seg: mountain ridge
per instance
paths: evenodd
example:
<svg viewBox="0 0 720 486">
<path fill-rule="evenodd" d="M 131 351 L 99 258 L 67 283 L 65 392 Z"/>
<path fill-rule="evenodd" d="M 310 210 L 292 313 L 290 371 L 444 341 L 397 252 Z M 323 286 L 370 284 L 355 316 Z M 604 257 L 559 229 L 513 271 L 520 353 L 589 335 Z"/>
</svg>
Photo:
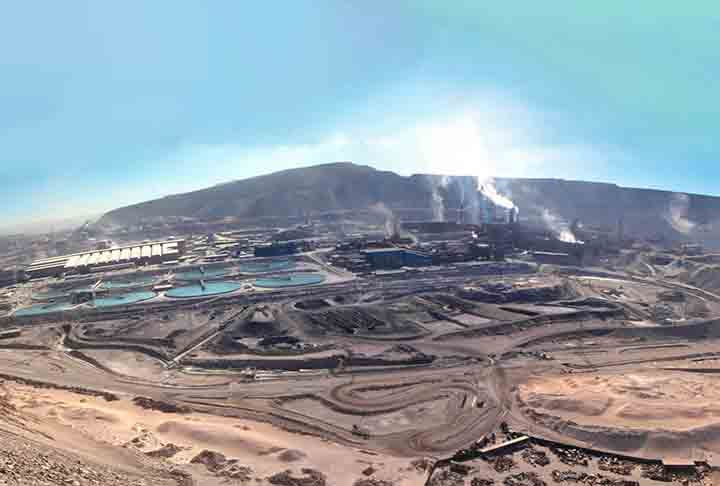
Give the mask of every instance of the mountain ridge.
<svg viewBox="0 0 720 486">
<path fill-rule="evenodd" d="M 130 225 L 145 221 L 170 217 L 202 219 L 218 219 L 229 216 L 251 220 L 266 217 L 301 217 L 308 214 L 348 211 L 367 211 L 380 204 L 391 210 L 414 208 L 411 219 L 429 219 L 438 214 L 435 207 L 440 199 L 444 208 L 455 211 L 460 207 L 468 207 L 467 201 L 477 189 L 476 179 L 471 176 L 448 176 L 428 174 L 401 175 L 350 162 L 335 162 L 292 169 L 228 182 L 186 193 L 172 195 L 112 210 L 99 218 L 100 225 Z M 673 240 L 701 239 L 705 241 L 720 241 L 720 197 L 698 194 L 682 194 L 657 189 L 624 187 L 614 183 L 581 181 L 550 178 L 499 178 L 494 179 L 498 191 L 512 199 L 520 209 L 520 218 L 532 223 L 549 224 L 556 220 L 572 221 L 577 219 L 586 224 L 611 228 L 616 227 L 622 217 L 628 235 L 646 238 L 667 238 Z"/>
</svg>

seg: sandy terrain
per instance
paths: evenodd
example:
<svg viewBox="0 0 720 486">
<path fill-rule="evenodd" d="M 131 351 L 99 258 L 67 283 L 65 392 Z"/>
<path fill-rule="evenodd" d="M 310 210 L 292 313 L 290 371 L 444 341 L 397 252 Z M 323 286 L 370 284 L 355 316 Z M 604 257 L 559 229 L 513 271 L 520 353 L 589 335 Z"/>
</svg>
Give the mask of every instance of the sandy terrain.
<svg viewBox="0 0 720 486">
<path fill-rule="evenodd" d="M 188 326 L 165 310 L 146 316 L 120 314 L 116 319 L 84 322 L 40 332 L 44 323 L 26 327 L 19 339 L 6 339 L 0 353 L 0 371 L 17 410 L 35 424 L 33 433 L 96 462 L 107 463 L 115 451 L 124 451 L 129 474 L 143 473 L 145 467 L 172 468 L 191 473 L 199 484 L 222 484 L 229 469 L 254 483 L 267 484 L 267 477 L 290 468 L 297 477 L 305 467 L 325 474 L 329 485 L 348 486 L 365 477 L 401 485 L 423 484 L 425 476 L 410 464 L 423 456 L 448 457 L 509 426 L 540 440 L 558 440 L 564 447 L 585 446 L 657 461 L 668 456 L 705 459 L 720 449 L 720 397 L 709 369 L 720 357 L 715 322 L 690 321 L 672 325 L 652 319 L 651 307 L 666 287 L 615 279 L 593 280 L 587 285 L 569 279 L 574 289 L 564 286 L 545 300 L 546 290 L 509 296 L 500 303 L 468 300 L 451 291 L 428 291 L 368 305 L 352 304 L 368 294 L 363 290 L 348 294 L 350 304 L 303 310 L 293 305 L 298 295 L 282 295 L 270 321 L 257 318 L 253 305 L 226 303 L 191 310 L 212 324 L 193 337 L 177 332 Z M 285 334 L 298 339 L 250 349 L 232 345 L 238 339 L 277 338 Z M 309 358 L 339 353 L 349 356 L 347 363 L 331 361 L 313 370 Z M 171 414 L 141 407 L 132 400 L 144 396 L 165 408 L 182 407 Z M 245 369 L 217 369 L 214 364 L 241 357 L 253 364 Z M 389 291 L 405 291 L 410 282 L 386 280 L 375 285 Z M 410 319 L 426 329 L 422 332 L 403 333 Z M 335 290 L 318 290 L 309 297 L 330 300 Z M 481 474 L 493 466 L 484 462 L 473 467 Z M 13 383 L 12 378 L 24 379 L 38 388 Z M 691 368 L 699 373 L 663 370 L 669 368 Z M 34 341 L 44 347 L 16 347 Z M 553 471 L 548 468 L 542 475 L 549 480 Z M 508 277 L 501 288 L 512 288 Z"/>
<path fill-rule="evenodd" d="M 715 378 L 701 375 L 655 371 L 598 375 L 578 375 L 535 378 L 518 388 L 524 402 L 530 407 L 567 418 L 582 424 L 648 429 L 685 430 L 720 422 L 720 392 Z"/>
<path fill-rule="evenodd" d="M 100 362 L 115 373 L 131 377 L 135 377 L 144 379 L 148 377 L 154 377 L 170 375 L 160 361 L 154 358 L 137 352 L 113 350 L 83 350 L 84 354 Z"/>
<path fill-rule="evenodd" d="M 372 464 L 376 471 L 375 478 L 393 480 L 400 485 L 422 484 L 424 477 L 419 473 L 409 469 L 409 459 L 386 457 L 377 460 L 376 455 L 333 443 L 314 437 L 290 433 L 268 424 L 198 413 L 180 414 L 168 413 L 140 408 L 129 400 L 107 401 L 60 390 L 43 390 L 7 382 L 3 385 L 12 397 L 12 402 L 23 415 L 31 417 L 39 430 L 52 436 L 55 443 L 77 449 L 100 462 L 111 460 L 116 452 L 131 449 L 149 452 L 171 443 L 179 447 L 180 451 L 166 460 L 174 464 L 186 465 L 203 450 L 218 452 L 242 465 L 250 466 L 254 477 L 263 478 L 287 469 L 313 468 L 326 474 L 330 484 L 349 485 L 362 476 L 362 471 Z M 189 468 L 196 474 L 203 475 L 202 466 L 194 465 Z M 98 442 L 104 446 L 97 449 Z"/>
</svg>

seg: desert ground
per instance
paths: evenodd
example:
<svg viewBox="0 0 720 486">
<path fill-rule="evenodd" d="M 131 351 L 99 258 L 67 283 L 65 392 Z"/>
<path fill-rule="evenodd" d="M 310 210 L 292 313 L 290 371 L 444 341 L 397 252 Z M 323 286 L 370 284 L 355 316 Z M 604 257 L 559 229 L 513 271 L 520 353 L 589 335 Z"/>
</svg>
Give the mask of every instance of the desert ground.
<svg viewBox="0 0 720 486">
<path fill-rule="evenodd" d="M 13 331 L 0 341 L 0 376 L 2 380 L 3 430 L 36 448 L 46 448 L 59 464 L 83 464 L 89 473 L 67 474 L 71 484 L 101 484 L 114 474 L 127 484 L 248 484 L 357 486 L 495 484 L 714 484 L 720 462 L 720 411 L 716 381 L 720 351 L 714 316 L 720 311 L 720 298 L 708 291 L 660 278 L 596 271 L 548 271 L 494 275 L 478 270 L 382 279 L 332 281 L 318 286 L 176 304 L 167 298 L 107 312 L 62 313 L 12 321 Z"/>
</svg>

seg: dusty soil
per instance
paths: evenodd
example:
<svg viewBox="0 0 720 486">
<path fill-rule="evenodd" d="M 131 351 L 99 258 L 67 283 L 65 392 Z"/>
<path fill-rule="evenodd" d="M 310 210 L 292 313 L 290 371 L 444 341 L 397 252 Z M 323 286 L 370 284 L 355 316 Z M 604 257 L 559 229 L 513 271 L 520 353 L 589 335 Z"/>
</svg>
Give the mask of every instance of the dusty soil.
<svg viewBox="0 0 720 486">
<path fill-rule="evenodd" d="M 522 399 L 529 407 L 564 417 L 582 424 L 646 429 L 685 430 L 720 422 L 720 390 L 717 386 L 717 380 L 710 376 L 654 371 L 616 374 L 563 376 L 534 378 L 519 388 Z"/>
<path fill-rule="evenodd" d="M 217 308 L 198 306 L 184 311 L 126 315 L 93 323 L 35 323 L 0 351 L 0 375 L 25 379 L 25 385 L 6 381 L 8 411 L 0 428 L 44 440 L 82 457 L 81 461 L 123 469 L 123 474 L 181 483 L 189 473 L 198 484 L 354 485 L 423 485 L 428 471 L 415 465 L 447 457 L 496 432 L 501 421 L 524 433 L 569 444 L 622 452 L 648 459 L 685 456 L 715 463 L 713 455 L 720 450 L 720 410 L 714 375 L 720 361 L 720 341 L 715 321 L 691 318 L 684 305 L 696 298 L 715 314 L 720 298 L 666 284 L 611 277 L 505 277 L 498 279 L 468 277 L 461 272 L 452 277 L 373 281 L 359 286 L 342 304 L 320 286 L 273 301 L 271 315 L 254 312 L 255 305 L 235 304 Z M 553 484 L 552 470 L 570 471 L 584 482 L 605 480 L 594 475 L 622 474 L 624 465 L 590 459 L 575 451 L 565 455 L 547 447 L 502 455 L 466 468 L 455 465 L 439 472 L 431 484 L 483 484 L 489 478 L 497 484 Z M 258 354 L 250 350 L 219 353 L 217 346 L 247 332 L 249 325 L 271 335 L 286 331 L 299 340 Z M 294 305 L 300 298 L 333 302 L 330 306 L 302 309 Z M 659 306 L 668 304 L 674 321 L 659 320 Z M 242 363 L 228 368 L 201 364 L 224 360 Z M 371 290 L 378 296 L 371 305 L 361 301 Z M 512 293 L 495 302 L 487 295 Z M 111 464 L 116 450 L 124 459 Z M 14 343 L 40 346 L 11 348 Z M 322 361 L 323 353 L 339 357 Z"/>
<path fill-rule="evenodd" d="M 121 457 L 115 455 L 117 450 L 130 457 L 148 456 L 167 470 L 183 468 L 207 481 L 241 475 L 240 467 L 251 467 L 252 477 L 265 478 L 289 469 L 298 471 L 305 467 L 322 471 L 332 484 L 349 485 L 362 476 L 362 472 L 371 462 L 375 470 L 374 477 L 390 480 L 399 485 L 422 484 L 422 474 L 409 468 L 409 459 L 384 457 L 378 462 L 373 461 L 373 457 L 359 450 L 328 442 L 318 438 L 288 433 L 269 424 L 197 413 L 178 414 L 140 407 L 131 400 L 107 401 L 101 398 L 90 397 L 60 390 L 40 390 L 32 387 L 6 382 L 4 386 L 11 398 L 10 403 L 17 413 L 38 426 L 38 430 L 51 435 L 55 444 L 88 444 L 81 452 L 92 453 L 92 457 L 109 466 Z M 160 482 L 136 484 L 164 484 Z"/>
</svg>

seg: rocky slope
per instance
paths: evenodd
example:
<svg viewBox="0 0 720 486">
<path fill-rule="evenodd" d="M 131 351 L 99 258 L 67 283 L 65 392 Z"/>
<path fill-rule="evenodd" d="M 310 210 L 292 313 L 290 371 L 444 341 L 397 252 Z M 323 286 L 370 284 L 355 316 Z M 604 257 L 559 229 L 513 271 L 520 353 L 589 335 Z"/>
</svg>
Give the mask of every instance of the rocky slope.
<svg viewBox="0 0 720 486">
<path fill-rule="evenodd" d="M 426 207 L 427 190 L 413 178 L 405 178 L 393 173 L 377 171 L 369 167 L 346 163 L 337 163 L 290 170 L 232 182 L 189 193 L 175 195 L 122 208 L 112 211 L 102 217 L 101 223 L 129 224 L 144 219 L 161 218 L 172 216 L 211 219 L 233 216 L 244 218 L 302 216 L 309 212 L 326 212 L 359 209 L 366 209 L 379 202 L 395 207 Z"/>
<path fill-rule="evenodd" d="M 521 218 L 547 222 L 556 219 L 571 221 L 578 219 L 585 224 L 603 227 L 608 230 L 616 230 L 621 219 L 625 235 L 654 239 L 685 239 L 701 241 L 715 245 L 720 242 L 720 197 L 675 193 L 667 191 L 623 187 L 612 184 L 552 179 L 498 179 L 496 183 L 500 191 L 509 194 L 521 210 Z"/>
<path fill-rule="evenodd" d="M 27 412 L 24 406 L 18 406 L 15 402 L 30 388 L 0 380 L 0 484 L 11 486 L 87 485 L 108 486 L 186 486 L 193 484 L 189 475 L 169 465 L 147 458 L 142 454 L 127 449 L 112 447 L 66 425 Z M 39 389 L 34 400 L 39 400 L 42 393 Z"/>
<path fill-rule="evenodd" d="M 148 474 L 133 474 L 118 469 L 109 464 L 102 464 L 91 462 L 80 456 L 20 437 L 0 431 L 0 484 L 11 486 L 89 485 L 106 486 L 172 486 L 193 484 L 188 476 L 181 473 L 165 472 L 148 469 Z"/>
</svg>

